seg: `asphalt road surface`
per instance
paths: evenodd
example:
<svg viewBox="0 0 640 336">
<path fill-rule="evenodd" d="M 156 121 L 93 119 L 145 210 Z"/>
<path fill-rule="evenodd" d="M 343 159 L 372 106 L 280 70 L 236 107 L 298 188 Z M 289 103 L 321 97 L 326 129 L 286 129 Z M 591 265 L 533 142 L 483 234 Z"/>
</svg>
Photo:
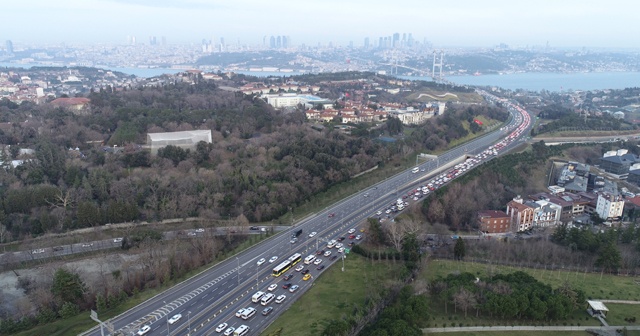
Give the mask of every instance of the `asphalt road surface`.
<svg viewBox="0 0 640 336">
<path fill-rule="evenodd" d="M 348 230 L 355 229 L 355 234 L 366 235 L 356 226 L 377 211 L 386 209 L 400 197 L 449 167 L 463 161 L 466 157 L 481 153 L 498 141 L 507 137 L 521 125 L 525 124 L 520 133 L 501 149 L 500 153 L 506 152 L 511 148 L 520 144 L 530 128 L 530 117 L 519 112 L 513 107 L 509 107 L 512 116 L 504 127 L 453 149 L 441 155 L 436 159 L 420 164 L 418 173 L 413 173 L 411 169 L 384 180 L 332 205 L 323 211 L 303 220 L 283 234 L 276 235 L 226 260 L 179 284 L 110 320 L 115 334 L 134 335 L 142 325 L 149 325 L 152 329 L 145 335 L 204 335 L 217 334 L 215 330 L 220 323 L 227 323 L 229 327 L 250 326 L 249 335 L 257 335 L 271 323 L 299 297 L 310 288 L 314 280 L 323 270 L 318 270 L 316 265 L 305 265 L 312 277 L 305 282 L 301 273 L 292 269 L 287 272 L 293 274 L 292 280 L 286 281 L 301 287 L 294 294 L 282 288 L 283 276 L 274 277 L 270 274 L 275 266 L 295 253 L 300 253 L 303 259 L 319 249 L 326 249 L 326 242 L 339 237 L 349 237 Z M 268 316 L 262 316 L 262 304 L 250 302 L 252 295 L 258 291 L 268 292 L 266 287 L 275 283 L 279 287 L 272 292 L 277 296 L 283 294 L 287 297 L 282 303 L 269 302 L 274 309 Z M 256 314 L 246 320 L 236 317 L 236 311 L 246 307 L 253 307 L 257 310 Z M 324 260 L 320 265 L 327 267 L 334 263 L 341 263 L 341 258 L 331 261 L 329 257 L 317 256 Z M 290 242 L 292 233 L 300 229 L 304 230 L 295 243 Z M 180 313 L 183 317 L 172 325 L 168 325 L 168 318 Z M 84 334 L 100 336 L 100 328 L 96 327 Z M 343 241 L 346 247 L 349 242 L 357 243 L 361 240 L 347 239 Z M 497 100 L 485 92 L 479 92 L 490 100 Z M 334 247 L 331 255 L 343 256 Z M 269 259 L 277 255 L 278 260 L 270 264 Z M 256 262 L 262 258 L 268 260 L 260 265 Z M 313 237 L 309 237 L 311 232 L 317 232 Z"/>
</svg>

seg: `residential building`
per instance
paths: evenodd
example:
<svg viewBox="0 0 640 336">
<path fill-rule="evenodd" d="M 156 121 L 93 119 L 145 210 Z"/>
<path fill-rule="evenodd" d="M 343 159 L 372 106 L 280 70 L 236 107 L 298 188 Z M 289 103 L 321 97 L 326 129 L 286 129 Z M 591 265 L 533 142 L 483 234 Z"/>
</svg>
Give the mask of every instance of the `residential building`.
<svg viewBox="0 0 640 336">
<path fill-rule="evenodd" d="M 596 212 L 601 219 L 608 220 L 613 220 L 618 218 L 622 216 L 624 208 L 624 201 L 621 195 L 615 195 L 608 193 L 600 193 L 598 195 L 596 207 Z"/>
<path fill-rule="evenodd" d="M 519 232 L 531 229 L 533 226 L 535 216 L 534 212 L 534 208 L 528 205 L 524 204 L 523 199 L 519 196 L 515 198 L 507 204 L 507 210 L 506 212 L 509 216 L 511 220 L 512 231 Z"/>
<path fill-rule="evenodd" d="M 534 227 L 543 227 L 556 226 L 560 221 L 562 211 L 562 207 L 547 200 L 538 200 L 534 201 L 531 201 L 524 203 L 534 209 L 534 213 L 533 224 Z"/>
<path fill-rule="evenodd" d="M 640 186 L 640 167 L 636 164 L 635 164 L 630 167 L 629 174 L 627 180 L 630 183 L 632 183 Z"/>
<path fill-rule="evenodd" d="M 87 112 L 89 107 L 90 99 L 78 97 L 72 98 L 58 98 L 50 102 L 52 105 L 64 108 L 71 111 L 75 114 L 83 114 Z"/>
<path fill-rule="evenodd" d="M 510 216 L 506 213 L 502 211 L 488 210 L 482 210 L 478 212 L 478 224 L 480 231 L 486 234 L 496 234 L 507 233 L 511 231 L 511 220 Z"/>
<path fill-rule="evenodd" d="M 635 155 L 630 153 L 625 149 L 620 149 L 616 151 L 609 151 L 605 153 L 600 162 L 600 168 L 611 174 L 620 175 L 625 178 L 628 173 L 631 166 L 636 163 L 640 163 L 640 159 Z"/>
<path fill-rule="evenodd" d="M 428 108 L 419 110 L 412 107 L 408 107 L 404 109 L 400 109 L 392 110 L 388 111 L 389 116 L 397 118 L 405 125 L 416 125 L 424 123 L 427 120 L 435 116 L 435 109 Z"/>
</svg>

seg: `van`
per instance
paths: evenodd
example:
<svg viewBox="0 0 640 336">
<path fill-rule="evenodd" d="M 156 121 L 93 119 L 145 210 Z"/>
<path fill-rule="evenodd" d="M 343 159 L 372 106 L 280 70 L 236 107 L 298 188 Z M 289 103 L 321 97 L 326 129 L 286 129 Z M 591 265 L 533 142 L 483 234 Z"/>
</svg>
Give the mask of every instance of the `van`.
<svg viewBox="0 0 640 336">
<path fill-rule="evenodd" d="M 241 325 L 235 330 L 233 335 L 236 336 L 242 336 L 248 334 L 248 333 L 250 329 L 249 327 L 245 325 Z"/>
<path fill-rule="evenodd" d="M 307 264 L 311 264 L 315 259 L 316 258 L 314 254 L 308 256 L 304 259 L 304 263 Z"/>
<path fill-rule="evenodd" d="M 254 303 L 258 303 L 260 300 L 265 294 L 265 293 L 261 291 L 257 291 L 252 297 L 252 302 Z"/>
<path fill-rule="evenodd" d="M 265 306 L 269 304 L 275 298 L 275 294 L 269 293 L 265 295 L 264 295 L 261 300 L 261 305 Z"/>
<path fill-rule="evenodd" d="M 328 248 L 330 249 L 334 247 L 337 242 L 335 241 L 337 240 L 332 240 L 328 242 L 327 247 Z"/>
<path fill-rule="evenodd" d="M 243 313 L 242 312 L 241 318 L 244 320 L 246 320 L 252 317 L 256 313 L 256 309 L 252 307 L 247 307 Z"/>
<path fill-rule="evenodd" d="M 412 169 L 412 173 L 414 173 L 414 174 L 419 172 L 419 168 L 417 167 L 416 167 Z"/>
</svg>

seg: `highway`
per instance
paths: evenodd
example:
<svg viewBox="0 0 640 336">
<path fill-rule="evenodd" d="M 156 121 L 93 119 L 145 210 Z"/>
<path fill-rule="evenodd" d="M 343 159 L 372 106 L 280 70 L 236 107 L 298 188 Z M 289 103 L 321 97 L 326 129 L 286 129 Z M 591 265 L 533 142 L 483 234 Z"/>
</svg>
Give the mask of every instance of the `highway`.
<svg viewBox="0 0 640 336">
<path fill-rule="evenodd" d="M 319 249 L 326 249 L 326 241 L 347 235 L 347 229 L 356 228 L 355 234 L 360 234 L 357 225 L 377 211 L 386 209 L 400 197 L 440 172 L 464 161 L 466 157 L 481 154 L 498 142 L 505 144 L 499 148 L 500 153 L 520 144 L 530 127 L 530 117 L 523 111 L 510 106 L 511 117 L 504 127 L 444 153 L 436 159 L 418 165 L 418 172 L 413 173 L 411 169 L 398 174 L 363 190 L 298 223 L 287 232 L 272 237 L 218 264 L 154 297 L 110 320 L 116 335 L 134 335 L 142 325 L 150 325 L 150 331 L 145 335 L 205 335 L 216 334 L 215 328 L 222 323 L 227 323 L 229 327 L 250 326 L 249 335 L 257 335 L 291 305 L 296 299 L 310 288 L 314 280 L 323 270 L 317 270 L 315 265 L 305 265 L 312 277 L 309 281 L 302 280 L 302 274 L 292 269 L 286 273 L 294 274 L 290 282 L 301 287 L 293 294 L 281 287 L 284 278 L 271 276 L 272 268 L 295 253 L 300 253 L 303 258 Z M 283 294 L 288 297 L 281 303 L 270 302 L 273 310 L 267 317 L 261 314 L 263 306 L 258 303 L 251 303 L 251 296 L 259 290 L 267 293 L 267 287 L 275 282 L 279 286 L 273 292 L 277 296 Z M 235 316 L 237 310 L 250 306 L 257 309 L 256 315 L 245 320 Z M 326 267 L 341 261 L 319 256 Z M 302 233 L 296 243 L 291 243 L 291 233 L 301 229 Z M 172 325 L 168 325 L 168 318 L 180 313 L 183 317 Z M 100 335 L 100 328 L 96 327 L 88 331 L 85 335 Z M 478 92 L 494 102 L 496 98 L 483 91 Z M 279 259 L 272 263 L 267 260 L 276 255 Z M 257 261 L 264 257 L 266 262 L 258 266 Z M 341 256 L 334 247 L 331 254 Z M 347 239 L 342 243 L 355 242 L 359 241 Z M 309 237 L 310 232 L 318 232 L 314 237 Z"/>
</svg>

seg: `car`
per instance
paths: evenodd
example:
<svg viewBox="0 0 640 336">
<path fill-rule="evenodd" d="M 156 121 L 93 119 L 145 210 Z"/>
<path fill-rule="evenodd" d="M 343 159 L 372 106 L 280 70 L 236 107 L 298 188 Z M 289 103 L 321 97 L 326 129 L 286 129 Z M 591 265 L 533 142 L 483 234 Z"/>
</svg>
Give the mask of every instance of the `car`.
<svg viewBox="0 0 640 336">
<path fill-rule="evenodd" d="M 350 234 L 355 233 L 356 229 L 355 231 L 355 228 L 352 228 L 348 230 L 349 235 Z"/>
<path fill-rule="evenodd" d="M 299 272 L 303 270 L 304 269 L 304 265 L 300 265 L 296 267 L 295 270 L 295 271 Z"/>
<path fill-rule="evenodd" d="M 93 246 L 93 243 L 84 243 L 83 242 L 82 247 L 89 247 Z"/>
<path fill-rule="evenodd" d="M 377 211 L 376 214 L 378 216 L 382 215 L 382 211 Z"/>
<path fill-rule="evenodd" d="M 123 238 L 121 237 L 117 238 L 115 238 L 113 239 L 113 243 L 119 243 L 123 241 Z"/>
<path fill-rule="evenodd" d="M 268 288 L 268 291 L 275 291 L 273 290 L 277 289 L 278 285 L 274 283 L 275 284 L 271 284 Z"/>
<path fill-rule="evenodd" d="M 316 265 L 320 265 L 318 264 L 322 263 L 323 260 L 319 258 L 317 259 L 313 262 L 315 266 Z"/>
<path fill-rule="evenodd" d="M 292 283 L 290 282 L 286 282 L 288 283 L 284 283 L 282 286 L 283 289 L 287 289 L 292 286 Z"/>
<path fill-rule="evenodd" d="M 285 298 L 286 300 L 286 295 L 281 295 L 276 298 L 275 302 L 279 304 L 283 302 L 284 302 Z"/>
<path fill-rule="evenodd" d="M 301 271 L 301 274 L 305 275 L 309 273 L 309 269 L 303 269 L 305 270 Z"/>
<path fill-rule="evenodd" d="M 356 235 L 352 234 L 347 238 L 351 239 L 355 239 L 356 237 Z"/>
<path fill-rule="evenodd" d="M 144 335 L 148 333 L 151 329 L 149 325 L 144 325 L 137 331 L 137 335 Z"/>
<path fill-rule="evenodd" d="M 337 259 L 338 257 L 339 256 L 335 255 L 331 257 L 330 260 L 333 261 Z"/>
<path fill-rule="evenodd" d="M 251 230 L 259 230 L 259 227 L 255 226 L 251 226 L 250 229 Z"/>
<path fill-rule="evenodd" d="M 387 209 L 385 212 L 387 214 L 389 214 L 393 211 L 391 209 Z"/>
<path fill-rule="evenodd" d="M 318 250 L 316 253 L 316 255 L 320 255 L 324 253 L 324 250 Z"/>
<path fill-rule="evenodd" d="M 228 325 L 227 323 L 220 323 L 222 324 L 218 325 L 216 329 L 214 330 L 219 333 L 226 329 Z"/>
<path fill-rule="evenodd" d="M 188 232 L 188 236 L 196 236 L 196 233 L 194 232 Z"/>
<path fill-rule="evenodd" d="M 350 247 L 354 245 L 354 244 L 353 240 L 352 242 L 349 242 L 348 246 Z"/>
<path fill-rule="evenodd" d="M 32 254 L 38 254 L 43 253 L 46 251 L 42 248 L 38 249 L 34 249 L 32 252 Z"/>
<path fill-rule="evenodd" d="M 344 251 L 344 247 L 342 247 L 338 249 L 338 253 L 343 253 Z"/>
<path fill-rule="evenodd" d="M 292 285 L 290 289 L 289 287 L 289 292 L 293 293 L 299 289 L 299 286 L 297 285 L 293 285 L 293 287 Z"/>
<path fill-rule="evenodd" d="M 206 231 L 202 228 L 198 228 L 200 229 L 196 229 L 195 232 L 200 233 L 202 233 Z"/>
<path fill-rule="evenodd" d="M 335 217 L 335 213 L 332 213 L 328 214 L 328 217 L 330 218 Z"/>
<path fill-rule="evenodd" d="M 297 238 L 292 238 L 290 241 L 291 244 L 295 244 L 297 242 Z"/>
<path fill-rule="evenodd" d="M 271 306 L 267 307 L 262 310 L 262 315 L 266 316 L 266 315 L 270 314 L 273 310 L 274 308 Z"/>
<path fill-rule="evenodd" d="M 357 240 L 361 240 L 362 239 L 362 235 L 358 235 L 354 238 Z"/>
<path fill-rule="evenodd" d="M 342 236 L 338 238 L 337 241 L 340 242 L 346 239 L 346 237 Z"/>
<path fill-rule="evenodd" d="M 168 319 L 168 323 L 171 324 L 173 324 L 180 320 L 182 317 L 182 315 L 181 314 L 177 314 Z"/>
<path fill-rule="evenodd" d="M 325 265 L 320 265 L 315 269 L 319 270 L 323 270 L 325 267 Z"/>
<path fill-rule="evenodd" d="M 335 245 L 336 250 L 337 249 L 341 249 L 339 248 L 343 247 L 343 244 L 341 243 L 339 243 Z"/>
<path fill-rule="evenodd" d="M 308 235 L 310 239 L 311 238 L 314 237 L 317 233 L 318 232 L 313 231 L 315 232 L 312 232 Z"/>
<path fill-rule="evenodd" d="M 360 232 L 365 232 L 365 230 L 366 229 L 362 228 L 361 227 Z M 405 206 L 406 208 L 406 205 Z"/>
<path fill-rule="evenodd" d="M 363 195 L 365 198 L 369 196 L 369 195 L 370 194 L 366 193 Z"/>
<path fill-rule="evenodd" d="M 311 274 L 305 274 L 305 276 L 303 278 L 304 281 L 306 281 L 310 279 L 311 278 Z"/>
<path fill-rule="evenodd" d="M 331 255 L 331 251 L 327 251 L 323 254 L 325 257 L 329 257 Z"/>
<path fill-rule="evenodd" d="M 233 327 L 228 327 L 230 328 L 226 329 L 223 335 L 225 336 L 229 336 L 232 335 L 235 330 L 235 328 Z"/>
<path fill-rule="evenodd" d="M 285 274 L 284 280 L 286 281 L 290 280 L 293 276 L 295 274 L 287 274 L 286 276 Z"/>
<path fill-rule="evenodd" d="M 237 311 L 235 315 L 237 316 L 235 317 L 241 317 L 245 310 L 245 308 L 241 308 L 241 309 Z"/>
<path fill-rule="evenodd" d="M 258 260 L 257 263 L 258 266 L 263 264 L 266 261 L 265 258 L 262 258 Z"/>
<path fill-rule="evenodd" d="M 64 250 L 64 247 L 60 246 L 55 246 L 57 247 L 53 247 L 53 251 L 60 251 Z"/>
<path fill-rule="evenodd" d="M 269 263 L 271 263 L 275 262 L 278 258 L 278 256 L 274 256 L 269 259 Z"/>
</svg>

